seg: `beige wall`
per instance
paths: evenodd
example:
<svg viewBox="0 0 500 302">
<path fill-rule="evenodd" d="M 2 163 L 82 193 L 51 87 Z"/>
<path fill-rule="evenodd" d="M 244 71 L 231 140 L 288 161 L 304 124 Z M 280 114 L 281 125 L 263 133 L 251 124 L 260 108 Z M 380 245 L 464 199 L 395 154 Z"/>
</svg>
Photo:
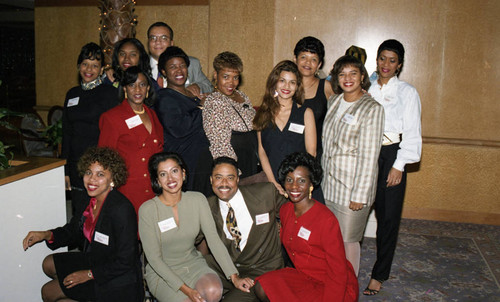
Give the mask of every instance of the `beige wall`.
<svg viewBox="0 0 500 302">
<path fill-rule="evenodd" d="M 500 2 L 483 0 L 368 1 L 354 0 L 350 2 L 325 0 L 308 1 L 298 0 L 250 1 L 211 0 L 208 6 L 137 6 L 136 12 L 138 16 L 137 37 L 145 43 L 147 26 L 155 21 L 162 20 L 170 24 L 175 32 L 175 44 L 201 60 L 204 72 L 211 78 L 213 57 L 222 51 L 228 50 L 239 54 L 244 64 L 242 90 L 249 95 L 254 104 L 260 104 L 267 75 L 278 61 L 293 58 L 293 47 L 300 38 L 309 35 L 316 36 L 324 42 L 327 54 L 323 72 L 328 73 L 335 60 L 352 44 L 365 48 L 368 55 L 367 68 L 370 73 L 375 69 L 375 56 L 378 45 L 385 39 L 396 38 L 406 47 L 406 62 L 401 78 L 415 86 L 421 95 L 423 135 L 427 137 L 455 138 L 468 140 L 489 140 L 491 147 L 425 143 L 419 172 L 410 173 L 404 215 L 408 217 L 470 222 L 484 222 L 500 224 L 499 158 L 500 154 L 500 106 L 496 100 L 499 80 L 500 41 L 498 17 L 500 10 Z M 62 104 L 66 91 L 76 84 L 76 57 L 81 46 L 86 42 L 98 40 L 98 8 L 86 7 L 35 7 L 36 42 L 37 105 Z"/>
</svg>

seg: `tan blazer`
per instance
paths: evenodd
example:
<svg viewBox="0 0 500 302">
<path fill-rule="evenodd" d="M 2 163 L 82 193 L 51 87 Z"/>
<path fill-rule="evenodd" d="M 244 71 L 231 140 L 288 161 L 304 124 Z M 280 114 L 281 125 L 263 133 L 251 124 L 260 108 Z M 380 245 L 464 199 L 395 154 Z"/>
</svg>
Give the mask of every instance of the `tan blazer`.
<svg viewBox="0 0 500 302">
<path fill-rule="evenodd" d="M 346 206 L 352 201 L 365 204 L 369 207 L 373 202 L 375 197 L 378 168 L 378 159 L 382 143 L 384 124 L 384 109 L 380 104 L 368 95 L 364 95 L 342 114 L 339 119 L 334 118 L 344 94 L 332 96 L 329 100 L 328 108 L 323 127 L 323 146 L 322 165 L 324 172 L 322 184 L 325 200 Z"/>
</svg>

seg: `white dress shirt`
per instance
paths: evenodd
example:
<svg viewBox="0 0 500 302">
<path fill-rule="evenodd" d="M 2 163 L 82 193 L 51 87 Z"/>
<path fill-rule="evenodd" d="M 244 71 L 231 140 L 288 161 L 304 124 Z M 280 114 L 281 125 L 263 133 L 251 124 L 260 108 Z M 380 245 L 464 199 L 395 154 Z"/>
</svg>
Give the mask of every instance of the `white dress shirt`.
<svg viewBox="0 0 500 302">
<path fill-rule="evenodd" d="M 385 123 L 384 132 L 397 133 L 402 134 L 402 139 L 399 145 L 399 149 L 393 167 L 403 172 L 406 164 L 413 163 L 420 161 L 422 145 L 421 128 L 421 105 L 418 93 L 412 85 L 398 79 L 395 75 L 386 85 L 380 86 L 376 78 L 371 78 L 371 85 L 369 92 L 373 98 L 383 106 L 385 111 Z"/>
<path fill-rule="evenodd" d="M 229 202 L 235 213 L 237 225 L 241 234 L 240 248 L 241 252 L 245 248 L 248 238 L 250 232 L 253 224 L 253 220 L 250 214 L 246 205 L 243 197 L 239 189 L 237 192 Z M 228 212 L 228 202 L 223 201 L 219 199 L 219 205 L 224 225 L 225 226 L 225 222 Z M 233 237 L 227 228 L 228 227 L 223 228 L 227 239 L 233 240 Z"/>
</svg>

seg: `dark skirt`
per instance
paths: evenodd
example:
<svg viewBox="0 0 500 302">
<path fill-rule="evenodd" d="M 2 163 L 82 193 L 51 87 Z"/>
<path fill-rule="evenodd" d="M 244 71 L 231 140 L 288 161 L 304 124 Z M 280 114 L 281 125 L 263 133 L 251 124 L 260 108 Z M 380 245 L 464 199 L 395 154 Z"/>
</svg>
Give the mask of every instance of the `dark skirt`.
<svg viewBox="0 0 500 302">
<path fill-rule="evenodd" d="M 231 144 L 235 153 L 238 158 L 238 166 L 241 172 L 240 178 L 243 178 L 257 174 L 261 171 L 260 166 L 260 162 L 258 156 L 258 144 L 256 131 L 241 132 L 232 130 L 231 139 Z"/>
<path fill-rule="evenodd" d="M 63 281 L 66 276 L 74 272 L 81 270 L 89 270 L 90 266 L 83 252 L 67 252 L 63 253 L 57 253 L 53 255 L 54 263 L 59 284 L 66 297 L 79 301 L 96 301 L 95 283 L 94 280 L 90 280 L 84 283 L 80 284 L 68 289 L 63 285 Z"/>
</svg>

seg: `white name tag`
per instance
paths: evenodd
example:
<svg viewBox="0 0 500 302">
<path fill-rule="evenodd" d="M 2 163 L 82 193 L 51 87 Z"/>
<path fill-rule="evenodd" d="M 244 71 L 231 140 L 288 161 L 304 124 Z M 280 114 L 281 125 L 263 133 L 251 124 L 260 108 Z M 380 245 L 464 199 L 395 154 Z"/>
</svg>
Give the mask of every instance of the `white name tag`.
<svg viewBox="0 0 500 302">
<path fill-rule="evenodd" d="M 79 97 L 74 97 L 76 98 L 72 98 L 68 100 L 67 107 L 75 106 L 78 105 L 79 101 Z"/>
<path fill-rule="evenodd" d="M 307 228 L 301 227 L 298 233 L 298 237 L 302 238 L 308 241 L 309 237 L 310 237 L 311 231 L 306 229 Z"/>
<path fill-rule="evenodd" d="M 108 246 L 109 244 L 109 236 L 99 232 L 95 231 L 94 238 L 95 241 L 105 245 Z"/>
<path fill-rule="evenodd" d="M 165 220 L 158 222 L 158 224 L 159 228 L 162 233 L 168 231 L 177 227 L 177 226 L 173 217 L 172 217 Z"/>
<path fill-rule="evenodd" d="M 342 119 L 342 121 L 350 125 L 355 125 L 357 121 L 355 116 L 346 113 Z"/>
<path fill-rule="evenodd" d="M 290 123 L 289 129 L 288 130 L 292 132 L 298 133 L 299 134 L 303 134 L 305 127 L 306 126 L 294 123 Z"/>
<path fill-rule="evenodd" d="M 137 126 L 142 124 L 142 122 L 141 118 L 137 115 L 134 116 L 126 120 L 125 121 L 129 129 L 131 129 Z"/>
<path fill-rule="evenodd" d="M 265 214 L 260 214 L 255 216 L 256 221 L 256 225 L 265 224 L 265 223 L 269 223 L 269 213 L 263 213 Z"/>
</svg>

